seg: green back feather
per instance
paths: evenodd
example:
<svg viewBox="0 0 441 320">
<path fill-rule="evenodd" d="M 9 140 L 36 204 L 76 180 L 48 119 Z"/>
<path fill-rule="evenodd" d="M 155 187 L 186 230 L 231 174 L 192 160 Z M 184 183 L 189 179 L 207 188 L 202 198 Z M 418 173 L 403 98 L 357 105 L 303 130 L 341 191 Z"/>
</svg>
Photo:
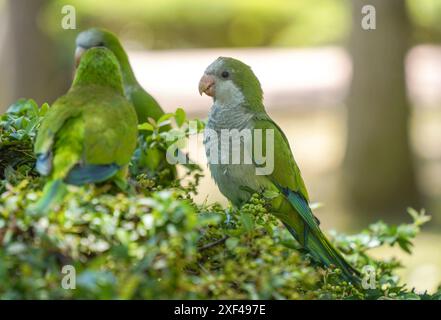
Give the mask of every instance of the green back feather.
<svg viewBox="0 0 441 320">
<path fill-rule="evenodd" d="M 117 93 L 124 94 L 122 79 L 120 68 L 115 56 L 110 50 L 103 48 L 94 48 L 89 50 L 82 56 L 80 64 L 76 72 L 72 87 L 75 88 L 82 86 L 94 85 L 106 87 L 112 89 Z"/>
</svg>

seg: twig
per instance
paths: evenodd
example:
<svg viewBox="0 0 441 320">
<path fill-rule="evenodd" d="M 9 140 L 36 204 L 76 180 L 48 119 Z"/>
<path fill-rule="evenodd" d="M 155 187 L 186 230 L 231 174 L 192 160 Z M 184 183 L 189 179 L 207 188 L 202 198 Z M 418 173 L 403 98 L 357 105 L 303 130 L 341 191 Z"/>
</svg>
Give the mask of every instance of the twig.
<svg viewBox="0 0 441 320">
<path fill-rule="evenodd" d="M 213 247 L 223 243 L 229 238 L 228 236 L 224 236 L 224 237 L 220 239 L 213 242 L 207 244 L 199 248 L 199 251 L 202 251 Z"/>
</svg>

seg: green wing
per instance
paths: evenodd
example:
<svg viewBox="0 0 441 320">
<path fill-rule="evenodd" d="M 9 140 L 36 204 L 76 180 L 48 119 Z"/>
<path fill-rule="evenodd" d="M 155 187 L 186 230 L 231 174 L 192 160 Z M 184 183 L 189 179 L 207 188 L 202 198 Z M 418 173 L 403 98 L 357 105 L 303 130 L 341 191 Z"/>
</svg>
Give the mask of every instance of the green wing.
<svg viewBox="0 0 441 320">
<path fill-rule="evenodd" d="M 46 115 L 39 129 L 34 146 L 34 150 L 35 154 L 43 154 L 47 153 L 52 149 L 56 135 L 68 119 L 78 117 L 81 113 L 81 108 L 70 108 L 71 102 L 68 94 L 58 99 L 52 106 L 49 111 Z"/>
<path fill-rule="evenodd" d="M 269 177 L 283 195 L 284 199 L 278 198 L 273 201 L 274 214 L 281 218 L 288 230 L 297 240 L 312 256 L 316 261 L 321 263 L 326 266 L 334 265 L 338 267 L 342 270 L 344 278 L 353 283 L 358 285 L 360 282 L 358 271 L 354 269 L 334 247 L 325 236 L 320 229 L 318 220 L 314 215 L 308 204 L 308 194 L 299 169 L 292 155 L 287 138 L 278 126 L 270 119 L 268 115 L 264 114 L 257 117 L 255 128 L 264 130 L 269 129 L 274 129 L 274 171 Z"/>
<path fill-rule="evenodd" d="M 38 133 L 34 147 L 34 151 L 37 156 L 37 169 L 41 174 L 50 175 L 52 179 L 61 179 L 65 177 L 73 166 L 80 160 L 81 156 L 84 133 L 84 126 L 81 120 L 82 114 L 81 108 L 76 108 L 72 106 L 72 102 L 68 94 L 57 100 L 49 110 L 40 127 Z"/>
<path fill-rule="evenodd" d="M 274 131 L 274 168 L 273 173 L 268 177 L 273 181 L 277 182 L 281 187 L 288 188 L 300 194 L 308 201 L 309 201 L 308 193 L 300 171 L 295 161 L 287 139 L 285 135 L 278 125 L 266 114 L 260 114 L 254 118 L 255 129 L 262 129 L 263 135 L 263 145 L 265 152 L 266 140 L 265 130 L 270 129 Z"/>
</svg>

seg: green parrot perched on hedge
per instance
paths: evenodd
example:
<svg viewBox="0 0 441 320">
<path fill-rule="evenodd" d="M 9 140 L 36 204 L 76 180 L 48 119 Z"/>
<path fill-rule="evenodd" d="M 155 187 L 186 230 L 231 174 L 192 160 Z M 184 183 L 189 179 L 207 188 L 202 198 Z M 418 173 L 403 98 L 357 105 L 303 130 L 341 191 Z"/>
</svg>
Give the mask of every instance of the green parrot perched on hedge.
<svg viewBox="0 0 441 320">
<path fill-rule="evenodd" d="M 249 200 L 253 193 L 271 193 L 271 212 L 280 219 L 303 248 L 318 263 L 328 267 L 333 265 L 341 269 L 343 277 L 354 284 L 360 284 L 359 272 L 346 262 L 342 255 L 335 249 L 319 228 L 319 222 L 310 208 L 307 190 L 298 167 L 294 159 L 287 139 L 281 129 L 266 113 L 263 103 L 263 94 L 259 81 L 249 66 L 234 58 L 220 57 L 207 68 L 199 84 L 199 92 L 212 97 L 214 102 L 210 112 L 204 135 L 204 143 L 211 173 L 220 190 L 235 206 L 239 207 Z M 257 132 L 262 132 L 263 138 L 260 145 L 267 158 L 271 148 L 273 152 L 272 170 L 257 172 L 259 168 L 264 170 L 262 161 L 256 158 L 255 154 L 257 139 L 253 137 L 248 143 L 244 140 L 248 129 L 251 138 Z M 234 147 L 234 135 L 230 134 L 230 142 L 221 136 L 224 131 L 243 133 L 235 136 L 239 143 Z M 233 162 L 234 152 L 244 155 L 239 161 Z M 246 162 L 245 154 L 250 155 L 250 161 Z"/>
<path fill-rule="evenodd" d="M 36 168 L 41 175 L 49 177 L 44 189 L 43 195 L 36 205 L 36 211 L 42 212 L 48 209 L 52 203 L 64 196 L 65 184 L 80 185 L 102 182 L 111 179 L 121 188 L 127 187 L 126 175 L 129 162 L 136 147 L 138 118 L 132 104 L 125 98 L 122 83 L 122 77 L 118 61 L 112 52 L 105 48 L 94 48 L 85 53 L 82 57 L 72 85 L 67 94 L 56 100 L 45 116 L 38 131 L 35 143 L 34 150 L 37 157 Z"/>
<path fill-rule="evenodd" d="M 76 41 L 76 58 L 80 59 L 82 54 L 88 49 L 95 47 L 106 47 L 114 53 L 121 67 L 124 90 L 127 97 L 133 104 L 137 113 L 139 123 L 147 122 L 148 117 L 158 120 L 164 113 L 164 112 L 156 100 L 141 87 L 136 78 L 129 62 L 128 57 L 116 35 L 107 30 L 96 28 L 92 28 L 78 34 Z"/>
<path fill-rule="evenodd" d="M 128 57 L 116 35 L 106 30 L 98 28 L 92 28 L 80 33 L 76 39 L 76 59 L 78 60 L 85 51 L 94 47 L 105 47 L 111 50 L 115 55 L 121 67 L 123 83 L 125 94 L 128 99 L 134 106 L 138 116 L 138 120 L 140 124 L 147 122 L 149 117 L 157 121 L 164 113 L 160 106 L 154 98 L 144 90 L 138 82 L 130 65 Z M 142 151 L 135 154 L 132 169 L 134 174 L 141 172 L 147 167 L 150 176 L 155 176 L 157 172 L 167 168 L 165 176 L 160 179 L 160 182 L 169 182 L 174 180 L 177 174 L 175 166 L 168 163 L 166 159 L 166 151 L 162 149 L 153 147 L 144 143 L 146 136 L 150 135 L 150 132 L 140 135 L 140 144 Z M 169 130 L 171 126 L 162 126 L 161 131 Z"/>
</svg>

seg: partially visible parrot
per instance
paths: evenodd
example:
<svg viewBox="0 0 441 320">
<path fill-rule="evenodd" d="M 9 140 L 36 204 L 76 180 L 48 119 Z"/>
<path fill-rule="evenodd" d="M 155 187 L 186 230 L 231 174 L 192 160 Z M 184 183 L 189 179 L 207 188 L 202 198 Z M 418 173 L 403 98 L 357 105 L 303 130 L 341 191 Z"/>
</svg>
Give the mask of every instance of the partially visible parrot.
<svg viewBox="0 0 441 320">
<path fill-rule="evenodd" d="M 156 121 L 165 113 L 156 100 L 141 87 L 136 78 L 129 62 L 128 57 L 116 35 L 106 30 L 99 28 L 92 28 L 79 33 L 76 39 L 76 60 L 80 59 L 83 53 L 87 50 L 94 47 L 105 47 L 111 50 L 115 55 L 121 67 L 123 83 L 125 94 L 128 99 L 134 106 L 138 116 L 138 120 L 140 124 L 147 122 L 148 118 L 152 118 Z M 165 150 L 150 147 L 144 149 L 142 154 L 136 154 L 133 169 L 136 173 L 143 171 L 143 167 L 146 167 L 150 176 L 155 176 L 157 172 L 166 169 L 170 172 L 163 177 L 165 183 L 174 180 L 177 174 L 175 166 L 167 163 Z M 168 130 L 170 126 L 162 126 L 161 131 Z M 142 147 L 144 136 L 140 135 L 140 144 Z"/>
<path fill-rule="evenodd" d="M 123 89 L 121 72 L 117 59 L 111 51 L 105 48 L 94 48 L 85 53 L 81 60 L 71 87 L 67 94 L 57 99 L 47 113 L 38 131 L 34 148 L 37 157 L 36 168 L 41 175 L 49 177 L 44 189 L 43 195 L 34 208 L 38 212 L 43 212 L 50 208 L 51 204 L 63 197 L 65 190 L 65 184 L 80 185 L 101 182 L 112 179 L 120 188 L 125 188 L 127 184 L 126 175 L 129 162 L 136 147 L 138 118 L 132 104 L 125 98 Z"/>
<path fill-rule="evenodd" d="M 164 113 L 157 101 L 141 87 L 136 78 L 129 62 L 128 57 L 116 35 L 106 30 L 98 28 L 92 28 L 78 34 L 76 41 L 76 59 L 80 59 L 83 53 L 88 49 L 95 47 L 106 47 L 114 53 L 121 67 L 122 77 L 125 94 L 135 107 L 138 117 L 139 123 L 144 123 L 150 117 L 157 121 Z"/>
<path fill-rule="evenodd" d="M 319 221 L 314 215 L 309 205 L 309 196 L 299 169 L 293 157 L 287 138 L 280 128 L 266 113 L 263 102 L 263 94 L 259 81 L 249 66 L 236 59 L 225 57 L 219 57 L 206 70 L 199 84 L 199 92 L 212 97 L 213 101 L 204 135 L 204 142 L 211 174 L 223 195 L 227 197 L 235 206 L 239 207 L 249 200 L 253 193 L 271 193 L 271 212 L 281 220 L 292 235 L 316 262 L 328 267 L 333 265 L 341 269 L 344 279 L 358 285 L 360 284 L 359 272 L 353 268 L 323 234 L 319 227 Z M 253 138 L 248 144 L 241 140 L 234 147 L 234 135 L 230 134 L 229 143 L 225 144 L 226 138 L 222 138 L 222 133 L 234 131 L 242 133 L 248 130 L 253 137 L 254 132 L 261 132 L 263 137 L 261 145 L 262 155 L 268 156 L 267 152 L 271 152 L 268 143 L 273 143 L 273 170 L 258 175 L 256 169 L 264 167 L 255 154 L 257 139 Z M 232 162 L 233 152 L 241 152 L 240 161 Z M 266 133 L 269 129 L 273 134 L 273 140 L 269 142 Z M 237 139 L 243 139 L 247 134 L 236 135 Z M 246 162 L 244 154 L 249 155 L 251 161 Z"/>
</svg>

